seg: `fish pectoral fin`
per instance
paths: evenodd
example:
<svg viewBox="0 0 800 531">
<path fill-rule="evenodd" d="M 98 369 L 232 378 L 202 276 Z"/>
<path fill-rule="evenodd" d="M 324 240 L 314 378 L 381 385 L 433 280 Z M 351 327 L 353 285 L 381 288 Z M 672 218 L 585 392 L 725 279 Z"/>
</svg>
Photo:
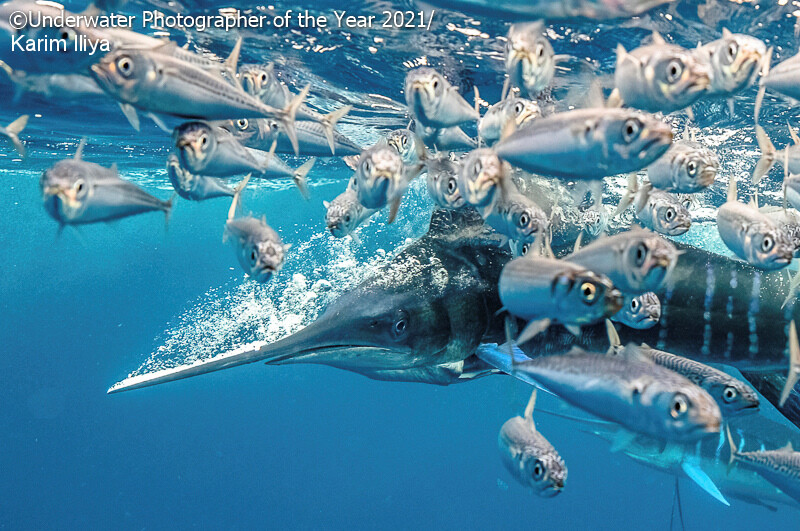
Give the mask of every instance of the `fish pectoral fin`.
<svg viewBox="0 0 800 531">
<path fill-rule="evenodd" d="M 323 127 L 323 130 L 331 150 L 331 154 L 335 156 L 335 142 L 334 133 L 337 122 L 350 112 L 354 106 L 350 105 L 346 105 L 326 115 L 320 122 Z"/>
<path fill-rule="evenodd" d="M 389 214 L 387 222 L 389 224 L 393 223 L 396 218 L 402 199 L 402 195 L 392 200 L 390 207 Z"/>
<path fill-rule="evenodd" d="M 132 127 L 138 132 L 140 131 L 140 126 L 141 126 L 138 114 L 136 110 L 132 105 L 124 103 L 119 103 L 119 106 L 123 113 L 126 118 Z"/>
<path fill-rule="evenodd" d="M 516 341 L 516 343 L 520 345 L 532 339 L 540 333 L 546 330 L 550 325 L 552 321 L 548 318 L 535 320 L 527 324 L 520 334 Z"/>
<path fill-rule="evenodd" d="M 618 453 L 616 452 L 622 451 L 626 448 L 631 445 L 636 437 L 636 433 L 624 429 L 620 429 L 617 433 L 615 433 L 610 451 L 613 453 Z"/>
<path fill-rule="evenodd" d="M 700 467 L 698 463 L 693 460 L 684 460 L 681 464 L 681 468 L 687 476 L 705 491 L 713 497 L 725 505 L 730 507 L 730 504 L 719 490 L 711 479 Z"/>
</svg>

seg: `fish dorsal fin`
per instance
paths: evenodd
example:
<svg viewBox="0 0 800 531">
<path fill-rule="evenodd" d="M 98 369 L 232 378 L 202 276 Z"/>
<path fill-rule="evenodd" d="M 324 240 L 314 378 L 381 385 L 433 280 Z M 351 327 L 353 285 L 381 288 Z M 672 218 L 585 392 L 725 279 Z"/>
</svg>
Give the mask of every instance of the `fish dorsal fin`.
<svg viewBox="0 0 800 531">
<path fill-rule="evenodd" d="M 722 34 L 723 38 L 729 38 L 733 35 L 731 31 L 724 27 L 722 30 Z"/>
<path fill-rule="evenodd" d="M 534 388 L 524 412 L 524 417 L 527 422 L 529 422 L 535 432 L 535 425 L 533 419 L 533 413 L 535 406 L 537 395 L 537 390 L 534 386 Z"/>
<path fill-rule="evenodd" d="M 729 179 L 729 183 L 727 193 L 727 202 L 733 202 L 737 201 L 737 189 L 736 176 L 732 173 Z"/>
<path fill-rule="evenodd" d="M 609 340 L 610 350 L 616 349 L 614 348 L 621 346 L 620 338 L 616 329 L 613 323 L 610 319 L 606 319 L 606 329 L 608 338 Z"/>
<path fill-rule="evenodd" d="M 86 138 L 82 137 L 79 143 L 74 156 L 74 160 L 78 161 L 82 160 L 82 157 L 84 149 L 86 142 Z"/>
<path fill-rule="evenodd" d="M 795 145 L 800 145 L 800 138 L 794 129 L 787 122 L 787 124 L 789 131 L 792 140 Z"/>
<path fill-rule="evenodd" d="M 230 71 L 234 78 L 236 78 L 236 74 L 239 61 L 240 54 L 243 38 L 239 36 L 233 48 L 228 57 L 224 62 L 225 67 Z"/>
<path fill-rule="evenodd" d="M 691 139 L 690 125 L 690 121 L 688 119 L 685 124 L 684 130 L 681 137 L 681 140 L 686 141 Z"/>
<path fill-rule="evenodd" d="M 616 50 L 617 57 L 616 59 L 616 63 L 618 66 L 627 60 L 632 62 L 641 67 L 641 62 L 637 58 L 630 54 L 626 51 L 622 44 L 618 44 Z"/>
<path fill-rule="evenodd" d="M 666 45 L 667 43 L 661 34 L 657 31 L 653 31 L 652 38 L 652 44 L 659 45 Z"/>
<path fill-rule="evenodd" d="M 323 200 L 323 206 L 327 209 L 329 209 L 331 203 L 329 201 L 325 200 Z"/>
<path fill-rule="evenodd" d="M 786 452 L 794 452 L 794 449 L 792 444 L 790 440 L 785 446 L 779 449 L 779 451 Z"/>
<path fill-rule="evenodd" d="M 781 394 L 778 406 L 783 407 L 800 377 L 800 345 L 798 342 L 798 338 L 795 321 L 792 319 L 789 330 L 789 352 L 790 360 L 789 369 L 784 387 Z"/>
</svg>

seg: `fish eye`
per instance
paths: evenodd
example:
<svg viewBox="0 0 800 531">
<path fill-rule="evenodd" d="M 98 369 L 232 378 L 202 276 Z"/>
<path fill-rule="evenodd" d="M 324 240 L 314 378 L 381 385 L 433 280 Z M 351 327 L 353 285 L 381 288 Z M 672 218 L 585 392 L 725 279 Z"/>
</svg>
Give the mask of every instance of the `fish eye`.
<svg viewBox="0 0 800 531">
<path fill-rule="evenodd" d="M 534 465 L 533 470 L 533 478 L 536 480 L 540 480 L 544 477 L 545 469 L 543 463 L 539 460 L 537 460 Z"/>
<path fill-rule="evenodd" d="M 583 297 L 586 302 L 591 302 L 595 300 L 597 290 L 596 286 L 589 282 L 584 282 L 581 286 L 581 293 Z"/>
<path fill-rule="evenodd" d="M 448 193 L 452 194 L 456 191 L 457 187 L 457 183 L 456 179 L 452 178 L 451 177 L 448 181 L 447 188 Z"/>
<path fill-rule="evenodd" d="M 672 208 L 668 208 L 665 214 L 665 217 L 668 222 L 672 221 L 675 218 L 676 214 L 674 209 Z"/>
<path fill-rule="evenodd" d="M 369 159 L 365 159 L 362 164 L 362 168 L 364 172 L 368 174 L 372 172 L 372 164 L 370 160 Z"/>
<path fill-rule="evenodd" d="M 407 328 L 407 323 L 405 318 L 401 318 L 395 322 L 393 326 L 393 331 L 395 335 L 400 336 L 404 334 Z"/>
<path fill-rule="evenodd" d="M 75 36 L 75 31 L 70 28 L 63 28 L 60 33 L 60 39 L 66 41 L 70 41 L 74 40 Z"/>
<path fill-rule="evenodd" d="M 688 175 L 693 177 L 696 175 L 697 171 L 697 164 L 693 161 L 689 161 L 687 164 L 687 171 Z"/>
<path fill-rule="evenodd" d="M 524 256 L 527 254 L 530 248 L 530 244 L 526 243 L 522 245 L 521 251 L 521 255 Z"/>
<path fill-rule="evenodd" d="M 400 141 L 402 146 L 405 147 L 407 146 L 408 142 L 408 140 L 406 136 L 401 136 L 401 140 Z"/>
<path fill-rule="evenodd" d="M 520 102 L 517 102 L 515 105 L 514 109 L 516 114 L 518 115 L 522 113 L 524 109 L 524 105 Z"/>
<path fill-rule="evenodd" d="M 434 90 L 438 89 L 439 85 L 439 81 L 438 79 L 434 79 L 432 83 L 432 86 Z"/>
<path fill-rule="evenodd" d="M 478 161 L 474 164 L 473 169 L 473 170 L 476 175 L 479 174 L 482 170 L 482 165 L 480 161 Z"/>
<path fill-rule="evenodd" d="M 252 266 L 256 266 L 258 262 L 258 255 L 257 251 L 254 246 L 251 249 L 249 258 Z"/>
<path fill-rule="evenodd" d="M 349 213 L 347 214 L 345 214 L 343 218 L 345 223 L 349 223 L 351 219 L 351 217 Z"/>
<path fill-rule="evenodd" d="M 237 125 L 240 130 L 245 130 L 247 129 L 249 125 L 249 121 L 246 119 L 240 119 L 237 121 Z"/>
<path fill-rule="evenodd" d="M 726 403 L 730 403 L 734 401 L 737 397 L 738 393 L 737 393 L 736 389 L 731 386 L 727 386 L 723 392 L 723 399 Z"/>
<path fill-rule="evenodd" d="M 76 194 L 77 195 L 81 195 L 83 192 L 85 188 L 83 179 L 79 179 L 74 183 L 73 188 Z"/>
<path fill-rule="evenodd" d="M 638 120 L 634 119 L 630 119 L 625 122 L 623 134 L 624 140 L 629 143 L 635 139 L 639 133 L 640 129 L 640 124 Z"/>
<path fill-rule="evenodd" d="M 733 62 L 737 55 L 738 51 L 738 47 L 736 43 L 734 42 L 730 42 L 732 43 L 729 43 L 726 49 L 726 55 L 727 59 L 731 62 Z"/>
<path fill-rule="evenodd" d="M 689 405 L 686 397 L 682 394 L 678 393 L 673 397 L 672 402 L 670 409 L 670 413 L 672 417 L 676 419 L 684 415 L 688 410 Z"/>
<path fill-rule="evenodd" d="M 678 80 L 681 75 L 683 71 L 683 66 L 681 62 L 677 60 L 673 60 L 668 64 L 667 69 L 667 82 L 673 83 Z"/>
<path fill-rule="evenodd" d="M 522 226 L 526 226 L 529 224 L 530 220 L 530 216 L 526 213 L 522 213 L 519 219 L 520 225 Z"/>
<path fill-rule="evenodd" d="M 262 84 L 266 82 L 267 80 L 267 74 L 264 72 L 262 72 L 259 77 L 259 79 Z"/>
<path fill-rule="evenodd" d="M 117 69 L 125 76 L 128 77 L 133 73 L 133 62 L 129 56 L 122 56 L 117 59 L 116 64 Z"/>
<path fill-rule="evenodd" d="M 635 266 L 639 267 L 643 266 L 647 255 L 647 248 L 645 244 L 640 242 L 636 247 L 635 254 Z"/>
<path fill-rule="evenodd" d="M 639 305 L 638 299 L 634 298 L 631 302 L 631 309 L 632 311 L 636 311 Z"/>
<path fill-rule="evenodd" d="M 761 243 L 761 248 L 762 252 L 770 252 L 772 249 L 774 245 L 774 241 L 771 236 L 766 235 L 763 239 Z"/>
<path fill-rule="evenodd" d="M 536 53 L 537 57 L 542 58 L 544 55 L 545 48 L 543 44 L 538 44 L 536 48 Z"/>
</svg>

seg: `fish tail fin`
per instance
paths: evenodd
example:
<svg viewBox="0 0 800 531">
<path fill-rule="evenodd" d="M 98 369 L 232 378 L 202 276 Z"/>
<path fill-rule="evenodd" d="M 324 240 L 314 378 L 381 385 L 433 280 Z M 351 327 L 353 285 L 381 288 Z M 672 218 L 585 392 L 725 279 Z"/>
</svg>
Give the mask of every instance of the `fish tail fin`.
<svg viewBox="0 0 800 531">
<path fill-rule="evenodd" d="M 789 340 L 789 347 L 790 365 L 785 384 L 780 396 L 779 406 L 782 408 L 785 404 L 790 394 L 800 378 L 800 344 L 798 344 L 798 339 L 797 332 L 794 320 L 790 323 Z"/>
<path fill-rule="evenodd" d="M 9 124 L 5 129 L 6 134 L 13 144 L 17 152 L 22 158 L 26 158 L 26 150 L 24 145 L 21 141 L 18 136 L 24 129 L 28 123 L 29 115 L 26 114 L 21 116 Z"/>
<path fill-rule="evenodd" d="M 308 200 L 310 196 L 307 183 L 307 176 L 310 171 L 316 162 L 316 158 L 313 157 L 296 169 L 293 175 L 293 180 L 304 199 Z"/>
<path fill-rule="evenodd" d="M 332 155 L 335 155 L 335 140 L 334 135 L 336 124 L 353 109 L 353 105 L 346 105 L 324 116 L 320 122 L 323 127 L 324 133 L 328 142 Z"/>
<path fill-rule="evenodd" d="M 283 126 L 284 131 L 288 137 L 294 151 L 295 155 L 299 155 L 299 145 L 295 125 L 295 120 L 296 112 L 304 102 L 310 90 L 310 85 L 306 85 L 301 92 L 292 99 L 286 107 L 279 114 L 279 120 Z"/>
<path fill-rule="evenodd" d="M 756 136 L 759 148 L 761 151 L 761 156 L 752 175 L 752 180 L 754 184 L 758 184 L 761 180 L 769 171 L 772 167 L 776 159 L 777 152 L 772 142 L 764 130 L 760 125 L 756 125 Z"/>
</svg>

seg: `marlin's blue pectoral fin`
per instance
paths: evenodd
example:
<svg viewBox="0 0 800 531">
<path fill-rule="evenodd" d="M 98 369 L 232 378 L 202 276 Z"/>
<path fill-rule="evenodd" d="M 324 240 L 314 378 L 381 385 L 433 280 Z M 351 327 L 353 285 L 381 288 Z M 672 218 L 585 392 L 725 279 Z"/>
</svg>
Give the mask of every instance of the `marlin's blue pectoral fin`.
<svg viewBox="0 0 800 531">
<path fill-rule="evenodd" d="M 713 497 L 725 505 L 730 507 L 730 503 L 725 498 L 708 475 L 702 470 L 697 462 L 692 460 L 685 460 L 681 463 L 681 467 L 685 474 L 699 486 Z"/>
</svg>

